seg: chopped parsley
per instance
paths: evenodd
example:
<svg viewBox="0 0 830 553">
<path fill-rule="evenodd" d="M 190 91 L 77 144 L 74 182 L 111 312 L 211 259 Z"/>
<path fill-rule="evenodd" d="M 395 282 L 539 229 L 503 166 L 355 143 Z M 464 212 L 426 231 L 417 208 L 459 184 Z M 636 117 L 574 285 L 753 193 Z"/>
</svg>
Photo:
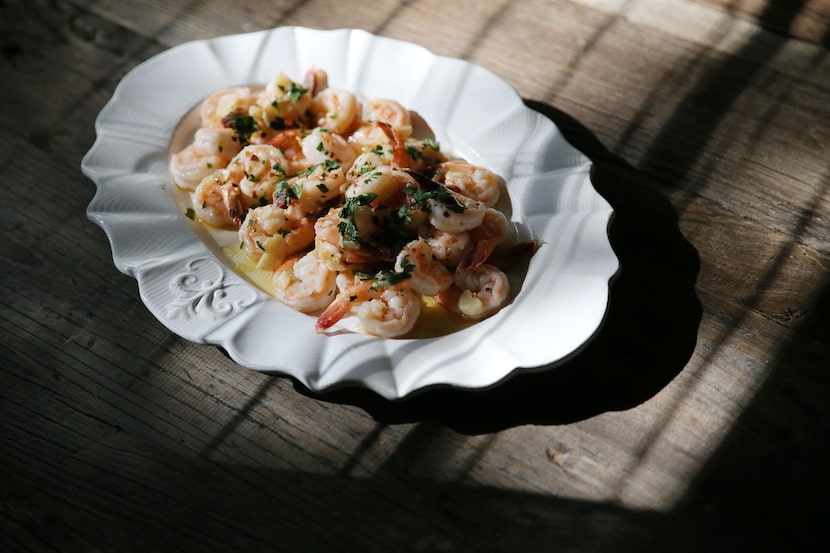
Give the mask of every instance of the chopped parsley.
<svg viewBox="0 0 830 553">
<path fill-rule="evenodd" d="M 301 85 L 292 82 L 287 86 L 281 85 L 280 84 L 278 88 L 289 96 L 289 100 L 295 103 L 299 100 L 301 96 L 309 91 L 309 89 Z"/>
<path fill-rule="evenodd" d="M 362 167 L 360 167 L 359 171 L 359 175 L 363 175 L 370 171 L 374 171 L 375 167 L 371 162 L 367 161 L 366 161 Z"/>
<path fill-rule="evenodd" d="M 432 149 L 437 152 L 440 152 L 440 148 L 439 144 L 432 140 L 428 138 L 427 138 L 422 141 L 422 142 L 425 147 L 428 147 Z"/>
<path fill-rule="evenodd" d="M 403 271 L 387 270 L 382 270 L 375 274 L 373 278 L 374 282 L 371 287 L 371 288 L 376 290 L 383 287 L 392 286 L 411 278 L 414 267 L 413 265 L 406 265 Z"/>
<path fill-rule="evenodd" d="M 423 211 L 429 211 L 429 200 L 434 200 L 439 202 L 452 212 L 457 213 L 462 213 L 466 208 L 453 195 L 445 186 L 440 186 L 432 190 L 425 190 L 421 189 L 405 188 L 404 192 L 410 196 L 413 205 Z"/>
<path fill-rule="evenodd" d="M 313 165 L 304 170 L 301 174 L 306 175 L 311 175 L 317 171 L 318 169 L 322 169 L 322 173 L 328 173 L 337 170 L 341 168 L 341 164 L 337 160 L 331 159 L 326 159 L 324 162 Z"/>
<path fill-rule="evenodd" d="M 337 170 L 341 168 L 341 165 L 339 161 L 332 159 L 326 159 L 322 164 L 325 170 L 325 171 L 329 172 Z"/>
<path fill-rule="evenodd" d="M 337 225 L 341 238 L 345 241 L 361 244 L 367 243 L 359 237 L 359 231 L 355 215 L 355 209 L 362 206 L 368 206 L 377 198 L 377 194 L 371 193 L 365 193 L 354 197 L 346 199 L 340 211 L 340 215 L 341 222 Z"/>
<path fill-rule="evenodd" d="M 411 215 L 413 211 L 413 207 L 408 204 L 409 203 L 404 203 L 394 214 L 398 221 L 400 221 L 402 225 L 407 226 L 411 223 Z"/>
<path fill-rule="evenodd" d="M 222 123 L 224 127 L 233 129 L 240 142 L 244 145 L 248 144 L 252 134 L 257 131 L 257 124 L 253 117 L 245 114 L 241 110 L 230 113 L 222 118 Z"/>
<path fill-rule="evenodd" d="M 423 158 L 423 153 L 418 149 L 416 145 L 412 144 L 407 144 L 406 147 L 409 155 L 412 160 L 418 160 Z"/>
<path fill-rule="evenodd" d="M 401 266 L 402 264 L 401 272 L 410 274 L 415 270 L 416 266 L 409 262 L 409 257 L 405 254 L 401 259 Z"/>
<path fill-rule="evenodd" d="M 374 281 L 370 286 L 370 290 L 376 291 L 384 287 L 395 285 L 412 277 L 415 266 L 410 264 L 405 264 L 402 271 L 397 271 L 393 268 L 389 269 L 380 269 L 375 274 L 371 274 L 361 271 L 355 271 L 354 275 L 362 281 Z"/>
<path fill-rule="evenodd" d="M 374 171 L 366 177 L 363 181 L 364 184 L 370 184 L 374 178 L 375 179 L 376 179 L 383 175 L 381 171 Z M 365 176 L 365 173 L 361 173 L 364 174 Z"/>
<path fill-rule="evenodd" d="M 291 184 L 287 181 L 283 180 L 276 185 L 274 196 L 274 205 L 280 208 L 287 208 L 290 204 L 291 199 L 298 200 L 301 198 L 303 191 L 299 185 L 295 184 Z"/>
</svg>

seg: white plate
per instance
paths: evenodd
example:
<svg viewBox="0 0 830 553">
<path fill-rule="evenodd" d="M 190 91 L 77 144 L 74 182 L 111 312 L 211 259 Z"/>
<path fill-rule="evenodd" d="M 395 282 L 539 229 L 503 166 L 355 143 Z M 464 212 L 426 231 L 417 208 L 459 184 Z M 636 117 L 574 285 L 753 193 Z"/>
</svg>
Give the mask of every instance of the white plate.
<svg viewBox="0 0 830 553">
<path fill-rule="evenodd" d="M 137 279 L 142 300 L 153 314 L 172 331 L 188 340 L 222 346 L 237 363 L 251 369 L 289 374 L 316 392 L 337 385 L 363 385 L 392 400 L 434 384 L 477 389 L 495 384 L 519 368 L 545 367 L 573 353 L 598 330 L 606 311 L 610 280 L 619 266 L 606 233 L 612 209 L 590 184 L 590 160 L 567 143 L 551 120 L 525 106 L 516 92 L 491 72 L 466 61 L 437 56 L 419 46 L 354 30 L 322 31 L 296 27 L 282 28 L 183 44 L 147 60 L 125 76 L 96 120 L 97 140 L 82 161 L 83 172 L 98 185 L 88 209 L 88 217 L 107 232 L 117 268 Z M 353 333 L 329 336 L 315 334 L 314 318 L 288 309 L 228 267 L 200 226 L 186 218 L 168 177 L 167 162 L 173 134 L 183 117 L 208 94 L 223 87 L 267 82 L 279 69 L 298 80 L 312 64 L 327 71 L 331 85 L 354 91 L 365 97 L 392 97 L 427 120 L 441 146 L 507 178 L 513 216 L 543 245 L 532 259 L 514 302 L 489 319 L 447 336 L 422 339 L 384 339 Z"/>
</svg>

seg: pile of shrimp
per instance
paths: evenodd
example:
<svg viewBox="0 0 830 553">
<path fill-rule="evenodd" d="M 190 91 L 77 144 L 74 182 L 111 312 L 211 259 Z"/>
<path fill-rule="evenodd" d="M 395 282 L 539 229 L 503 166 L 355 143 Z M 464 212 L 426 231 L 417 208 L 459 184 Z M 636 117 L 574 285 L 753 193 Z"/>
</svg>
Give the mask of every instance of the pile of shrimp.
<svg viewBox="0 0 830 553">
<path fill-rule="evenodd" d="M 262 90 L 240 87 L 215 92 L 200 105 L 201 123 L 191 144 L 171 157 L 170 172 L 175 185 L 190 192 L 192 200 L 191 218 L 215 227 L 239 230 L 239 247 L 262 269 L 272 271 L 273 293 L 278 300 L 299 311 L 317 315 L 316 332 L 325 333 L 346 316 L 356 316 L 363 332 L 383 337 L 401 337 L 412 330 L 421 312 L 423 298 L 430 298 L 461 319 L 481 320 L 500 310 L 510 299 L 510 285 L 503 269 L 508 262 L 535 252 L 535 243 L 517 243 L 508 218 L 495 207 L 504 189 L 504 180 L 487 169 L 445 155 L 434 140 L 414 138 L 410 112 L 394 99 L 360 100 L 354 93 L 328 86 L 326 72 L 312 67 L 299 83 L 280 72 Z"/>
</svg>

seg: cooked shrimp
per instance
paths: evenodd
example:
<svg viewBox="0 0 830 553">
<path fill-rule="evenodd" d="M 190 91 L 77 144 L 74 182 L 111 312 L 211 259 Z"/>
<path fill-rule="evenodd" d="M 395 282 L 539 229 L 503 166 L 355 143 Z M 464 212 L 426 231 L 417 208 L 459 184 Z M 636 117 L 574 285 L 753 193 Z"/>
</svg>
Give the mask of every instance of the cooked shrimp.
<svg viewBox="0 0 830 553">
<path fill-rule="evenodd" d="M 237 227 L 241 226 L 248 208 L 250 207 L 241 194 L 239 189 L 239 185 L 231 179 L 227 177 L 227 170 L 224 169 L 217 172 L 214 176 L 214 180 L 216 180 L 219 186 L 219 191 L 228 213 L 232 221 Z"/>
<path fill-rule="evenodd" d="M 346 198 L 354 198 L 368 194 L 374 195 L 371 205 L 375 207 L 383 206 L 390 207 L 399 207 L 405 199 L 404 188 L 405 181 L 390 166 L 379 166 L 359 176 L 347 184 L 345 192 Z"/>
<path fill-rule="evenodd" d="M 497 248 L 510 239 L 514 238 L 514 232 L 507 218 L 502 212 L 492 208 L 486 208 L 484 216 L 480 225 L 469 232 L 475 245 L 474 250 L 468 262 L 470 267 L 476 267 L 488 260 L 490 256 Z"/>
<path fill-rule="evenodd" d="M 287 173 L 292 174 L 302 171 L 308 167 L 308 163 L 303 152 L 302 141 L 309 131 L 302 129 L 286 129 L 275 133 L 267 143 L 277 148 L 286 160 L 286 165 L 284 168 Z"/>
<path fill-rule="evenodd" d="M 285 177 L 283 166 L 286 162 L 279 150 L 272 146 L 264 144 L 262 145 L 248 145 L 233 158 L 226 168 L 216 172 L 214 177 L 220 184 L 220 191 L 231 218 L 237 225 L 241 225 L 246 212 L 251 206 L 267 204 L 275 192 L 277 183 Z"/>
<path fill-rule="evenodd" d="M 335 160 L 347 167 L 350 167 L 356 156 L 356 152 L 348 142 L 340 135 L 316 128 L 302 139 L 302 152 L 305 159 L 306 166 L 310 166 L 331 160 Z"/>
<path fill-rule="evenodd" d="M 374 99 L 363 103 L 361 110 L 360 125 L 349 135 L 349 141 L 361 148 L 367 150 L 383 147 L 387 144 L 391 144 L 392 139 L 390 134 L 383 126 L 387 126 L 394 130 L 396 138 L 402 143 L 411 136 L 412 132 L 411 118 L 408 110 L 395 101 L 382 99 Z"/>
<path fill-rule="evenodd" d="M 366 123 L 370 124 L 385 123 L 395 129 L 402 139 L 408 138 L 412 132 L 412 127 L 410 113 L 405 107 L 395 100 L 380 98 L 375 98 L 364 102 L 362 106 L 362 120 Z"/>
<path fill-rule="evenodd" d="M 477 320 L 485 318 L 500 310 L 509 300 L 510 288 L 506 274 L 494 266 L 486 263 L 474 268 L 457 267 L 454 276 L 454 285 L 435 296 L 437 301 L 451 312 L 463 318 Z"/>
<path fill-rule="evenodd" d="M 210 175 L 204 179 L 196 188 L 192 195 L 193 208 L 197 219 L 204 223 L 221 228 L 236 228 L 234 221 L 229 212 L 221 187 L 221 181 L 214 176 Z"/>
<path fill-rule="evenodd" d="M 317 219 L 314 223 L 314 230 L 315 236 L 314 245 L 314 249 L 318 251 L 318 256 L 322 263 L 333 270 L 338 271 L 345 270 L 347 261 L 342 259 L 342 254 L 341 239 L 339 225 L 341 221 L 338 214 L 338 209 L 331 208 L 329 212 Z"/>
<path fill-rule="evenodd" d="M 428 178 L 422 173 L 433 168 L 438 164 L 446 160 L 437 143 L 429 139 L 423 140 L 408 139 L 404 140 L 400 132 L 394 127 L 384 122 L 378 122 L 377 126 L 382 131 L 388 141 L 391 158 L 390 162 L 393 167 L 407 171 L 413 171 L 419 175 Z M 382 153 L 387 154 L 386 150 L 381 147 Z M 436 181 L 434 185 L 441 184 Z M 416 175 L 410 173 L 413 177 Z"/>
<path fill-rule="evenodd" d="M 315 327 L 317 333 L 321 333 L 328 329 L 347 316 L 355 305 L 357 300 L 363 301 L 369 297 L 371 290 L 371 281 L 363 281 L 345 287 L 339 292 L 335 298 L 318 317 Z"/>
<path fill-rule="evenodd" d="M 466 260 L 473 250 L 474 246 L 469 232 L 465 231 L 464 232 L 454 233 L 434 229 L 427 234 L 426 242 L 428 243 L 435 258 L 447 266 L 454 267 Z"/>
<path fill-rule="evenodd" d="M 310 106 L 312 97 L 309 87 L 295 82 L 282 72 L 278 72 L 261 93 L 257 96 L 255 104 L 248 109 L 248 113 L 261 129 L 271 129 L 278 130 L 292 127 L 303 120 Z"/>
<path fill-rule="evenodd" d="M 405 282 L 406 286 L 418 293 L 427 296 L 434 296 L 452 285 L 454 277 L 452 273 L 439 261 L 435 258 L 429 244 L 421 237 L 405 245 L 396 256 L 395 271 L 401 273 L 407 273 L 411 276 Z"/>
<path fill-rule="evenodd" d="M 256 99 L 249 87 L 236 87 L 218 91 L 210 95 L 202 104 L 200 109 L 201 125 L 203 128 L 220 129 L 224 128 L 223 119 L 230 114 L 235 113 L 247 113 L 249 109 L 254 103 Z"/>
<path fill-rule="evenodd" d="M 346 176 L 349 181 L 355 180 L 361 176 L 374 170 L 375 168 L 387 165 L 389 164 L 382 156 L 375 152 L 370 151 L 361 153 L 355 158 L 352 164 L 347 171 Z"/>
<path fill-rule="evenodd" d="M 228 165 L 224 177 L 226 183 L 232 183 L 238 186 L 243 202 L 247 206 L 254 205 L 264 199 L 270 200 L 274 193 L 276 184 L 285 178 L 287 161 L 284 155 L 274 146 L 267 144 L 253 144 L 245 147 L 235 156 Z"/>
<path fill-rule="evenodd" d="M 316 126 L 335 133 L 342 133 L 351 127 L 358 114 L 358 102 L 356 96 L 351 92 L 336 88 L 326 88 L 317 94 L 311 102 L 310 111 L 316 122 Z"/>
<path fill-rule="evenodd" d="M 363 124 L 348 135 L 348 142 L 359 151 L 370 151 L 384 155 L 392 151 L 386 135 L 377 124 Z"/>
<path fill-rule="evenodd" d="M 447 160 L 446 156 L 441 152 L 440 147 L 434 140 L 419 140 L 408 138 L 404 145 L 410 160 L 409 165 L 413 170 L 421 172 L 428 172 L 437 165 Z"/>
<path fill-rule="evenodd" d="M 446 232 L 457 233 L 472 229 L 480 225 L 484 219 L 486 208 L 484 203 L 459 193 L 447 187 L 423 173 L 410 168 L 404 168 L 399 172 L 406 176 L 409 187 L 420 192 L 413 195 L 416 207 L 429 213 L 430 223 L 436 228 Z"/>
<path fill-rule="evenodd" d="M 174 183 L 181 188 L 193 191 L 205 177 L 226 166 L 235 154 L 240 150 L 241 146 L 230 129 L 215 129 L 199 128 L 195 134 L 194 142 L 172 156 L 169 166 L 171 177 Z"/>
<path fill-rule="evenodd" d="M 274 198 L 276 203 L 281 206 L 287 205 L 289 197 L 294 197 L 304 211 L 311 214 L 320 210 L 327 202 L 343 196 L 347 182 L 342 165 L 334 160 L 330 160 L 311 167 L 307 170 L 285 182 L 285 186 L 278 184 Z"/>
<path fill-rule="evenodd" d="M 420 300 L 412 290 L 402 285 L 380 287 L 372 279 L 354 284 L 344 289 L 324 311 L 318 319 L 316 327 L 317 332 L 323 332 L 335 324 L 354 310 L 364 331 L 374 335 L 387 338 L 399 337 L 412 330 L 420 314 Z"/>
<path fill-rule="evenodd" d="M 249 256 L 259 260 L 258 267 L 262 269 L 272 269 L 282 263 L 285 258 L 310 246 L 314 240 L 314 228 L 312 223 L 298 207 L 279 208 L 271 204 L 248 210 L 239 232 L 241 245 Z"/>
<path fill-rule="evenodd" d="M 396 169 L 412 169 L 412 158 L 400 132 L 394 127 L 388 123 L 381 121 L 377 124 L 386 136 L 392 149 L 392 166 Z"/>
<path fill-rule="evenodd" d="M 327 265 L 338 270 L 343 270 L 349 265 L 359 265 L 375 263 L 379 260 L 378 255 L 360 246 L 359 241 L 369 239 L 376 230 L 369 206 L 357 206 L 348 222 L 340 217 L 342 208 L 332 209 L 325 215 L 318 218 L 314 224 L 315 242 L 315 248 L 321 250 L 320 256 Z M 354 234 L 345 239 L 341 230 L 341 225 L 354 224 Z"/>
<path fill-rule="evenodd" d="M 304 255 L 288 257 L 273 273 L 274 294 L 276 298 L 290 307 L 305 313 L 309 313 L 319 311 L 325 308 L 335 299 L 337 290 L 336 283 L 337 272 L 331 269 L 321 262 L 317 250 L 312 250 Z"/>
<path fill-rule="evenodd" d="M 455 160 L 442 163 L 437 166 L 436 179 L 449 188 L 469 197 L 482 202 L 488 207 L 493 207 L 499 199 L 504 183 L 503 179 L 488 169 L 470 163 L 462 160 Z"/>
<path fill-rule="evenodd" d="M 303 85 L 308 89 L 313 98 L 315 96 L 328 87 L 328 78 L 327 73 L 323 70 L 312 66 L 307 71 L 303 80 Z"/>
<path fill-rule="evenodd" d="M 460 233 L 478 227 L 484 220 L 486 209 L 483 203 L 454 192 L 449 191 L 449 197 L 439 199 L 430 197 L 427 201 L 430 223 L 438 230 L 454 233 Z"/>
<path fill-rule="evenodd" d="M 358 320 L 365 331 L 377 336 L 388 338 L 400 337 L 411 331 L 420 315 L 421 307 L 420 301 L 416 294 L 408 288 L 400 286 L 384 288 L 379 297 L 370 299 L 360 304 L 357 313 Z"/>
</svg>

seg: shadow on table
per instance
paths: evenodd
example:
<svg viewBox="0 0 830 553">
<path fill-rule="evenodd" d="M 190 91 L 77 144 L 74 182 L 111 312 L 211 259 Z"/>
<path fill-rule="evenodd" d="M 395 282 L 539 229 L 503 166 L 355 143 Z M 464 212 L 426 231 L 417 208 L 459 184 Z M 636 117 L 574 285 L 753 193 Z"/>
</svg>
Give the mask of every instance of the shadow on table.
<svg viewBox="0 0 830 553">
<path fill-rule="evenodd" d="M 295 384 L 300 393 L 322 400 L 357 405 L 382 423 L 435 422 L 465 433 L 486 433 L 524 424 L 563 424 L 587 418 L 607 411 L 631 408 L 652 397 L 681 371 L 693 353 L 702 310 L 694 289 L 699 263 L 697 252 L 685 239 L 678 228 L 676 213 L 671 204 L 651 186 L 646 177 L 619 158 L 609 153 L 593 134 L 576 120 L 554 107 L 536 101 L 526 101 L 527 105 L 550 118 L 572 144 L 588 156 L 594 164 L 592 179 L 597 190 L 614 208 L 615 214 L 609 229 L 611 243 L 622 267 L 611 284 L 608 311 L 604 323 L 589 343 L 564 362 L 537 370 L 519 370 L 496 386 L 483 390 L 465 390 L 436 387 L 413 394 L 402 400 L 389 401 L 368 390 L 345 388 L 317 393 Z"/>
<path fill-rule="evenodd" d="M 610 504 L 567 499 L 470 483 L 436 481 L 424 464 L 444 429 L 419 424 L 400 449 L 372 476 L 312 474 L 296 469 L 272 469 L 179 454 L 123 432 L 108 443 L 95 444 L 67 461 L 65 469 L 70 476 L 53 483 L 47 493 L 32 494 L 29 481 L 11 479 L 3 489 L 6 534 L 0 532 L 0 543 L 10 546 L 3 551 L 190 552 L 204 550 L 212 553 L 237 552 L 440 552 L 444 551 L 545 552 L 563 549 L 573 551 L 663 551 L 681 535 L 685 539 L 672 551 L 705 551 L 696 526 L 660 513 L 634 511 Z"/>
</svg>

